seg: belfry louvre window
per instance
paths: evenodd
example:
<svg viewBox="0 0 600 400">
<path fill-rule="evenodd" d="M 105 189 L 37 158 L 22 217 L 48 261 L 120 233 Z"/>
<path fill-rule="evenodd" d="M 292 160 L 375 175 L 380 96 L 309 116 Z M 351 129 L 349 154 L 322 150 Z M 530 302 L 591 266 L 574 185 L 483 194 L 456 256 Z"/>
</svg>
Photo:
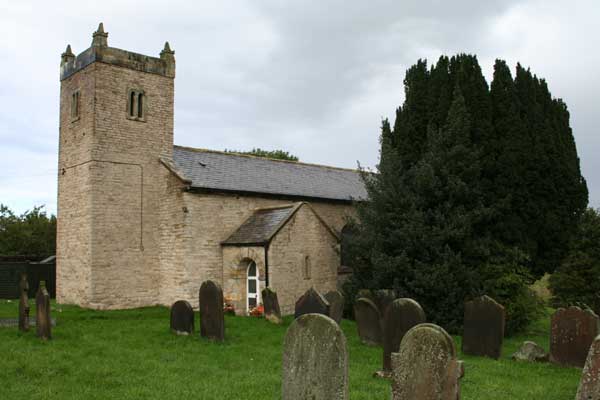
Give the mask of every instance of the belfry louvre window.
<svg viewBox="0 0 600 400">
<path fill-rule="evenodd" d="M 77 90 L 72 93 L 71 102 L 71 121 L 73 122 L 79 119 L 80 115 L 80 94 L 79 90 Z"/>
<path fill-rule="evenodd" d="M 136 89 L 131 89 L 128 91 L 127 102 L 127 118 L 140 121 L 145 121 L 145 115 L 146 99 L 144 91 Z"/>
</svg>

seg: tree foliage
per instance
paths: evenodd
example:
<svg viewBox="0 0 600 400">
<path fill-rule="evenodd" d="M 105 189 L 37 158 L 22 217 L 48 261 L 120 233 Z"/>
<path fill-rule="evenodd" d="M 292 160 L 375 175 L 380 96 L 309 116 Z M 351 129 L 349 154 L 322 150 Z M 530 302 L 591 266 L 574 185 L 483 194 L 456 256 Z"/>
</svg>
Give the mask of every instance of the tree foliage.
<svg viewBox="0 0 600 400">
<path fill-rule="evenodd" d="M 463 301 L 484 293 L 496 298 L 507 307 L 509 333 L 521 330 L 535 315 L 538 305 L 527 286 L 537 274 L 554 269 L 566 251 L 568 239 L 587 203 L 587 188 L 579 170 L 579 164 L 564 102 L 552 98 L 544 82 L 519 66 L 514 80 L 505 62 L 497 59 L 491 88 L 487 83 L 475 56 L 462 54 L 450 58 L 443 56 L 430 69 L 424 60 L 408 69 L 405 80 L 405 103 L 396 110 L 396 119 L 393 126 L 385 119 L 382 124 L 380 161 L 377 174 L 363 174 L 370 200 L 360 206 L 351 250 L 355 272 L 349 286 L 353 288 L 394 288 L 398 295 L 413 297 L 422 304 L 431 320 L 454 331 L 462 324 Z"/>
<path fill-rule="evenodd" d="M 56 218 L 53 214 L 48 218 L 43 206 L 37 207 L 20 215 L 16 215 L 7 207 L 0 203 L 0 255 L 8 256 L 26 255 L 41 258 L 56 254 Z"/>
<path fill-rule="evenodd" d="M 600 211 L 589 208 L 583 215 L 577 231 L 572 240 L 568 254 L 563 263 L 550 278 L 550 288 L 553 294 L 552 302 L 554 306 L 561 307 L 578 304 L 587 306 L 593 309 L 596 313 L 600 313 Z"/>
<path fill-rule="evenodd" d="M 299 160 L 298 156 L 293 155 L 286 151 L 280 150 L 265 150 L 258 148 L 254 148 L 250 151 L 241 151 L 231 150 L 225 149 L 225 152 L 238 154 L 249 155 L 260 157 L 275 159 L 298 162 Z"/>
</svg>

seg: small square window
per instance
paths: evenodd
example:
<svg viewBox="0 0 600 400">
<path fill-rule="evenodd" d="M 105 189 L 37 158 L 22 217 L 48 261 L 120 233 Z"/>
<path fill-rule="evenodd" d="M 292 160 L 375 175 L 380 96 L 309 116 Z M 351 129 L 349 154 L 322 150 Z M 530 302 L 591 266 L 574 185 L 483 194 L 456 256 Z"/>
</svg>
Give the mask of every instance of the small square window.
<svg viewBox="0 0 600 400">
<path fill-rule="evenodd" d="M 79 120 L 80 116 L 80 92 L 81 91 L 77 90 L 72 93 L 71 102 L 71 122 L 73 122 Z"/>
<path fill-rule="evenodd" d="M 144 91 L 137 89 L 131 89 L 128 91 L 127 102 L 127 118 L 130 119 L 140 121 L 145 121 L 146 99 Z"/>
</svg>

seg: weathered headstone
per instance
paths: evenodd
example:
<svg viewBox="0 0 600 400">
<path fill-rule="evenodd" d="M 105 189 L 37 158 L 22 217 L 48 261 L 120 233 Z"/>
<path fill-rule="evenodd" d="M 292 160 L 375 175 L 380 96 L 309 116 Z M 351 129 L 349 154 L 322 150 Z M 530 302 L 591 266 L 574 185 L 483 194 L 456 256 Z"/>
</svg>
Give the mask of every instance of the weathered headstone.
<svg viewBox="0 0 600 400">
<path fill-rule="evenodd" d="M 224 306 L 222 290 L 219 285 L 210 280 L 204 282 L 200 288 L 199 295 L 200 317 L 200 333 L 202 337 L 218 341 L 223 341 L 225 337 L 225 327 L 223 306 Z"/>
<path fill-rule="evenodd" d="M 600 336 L 597 336 L 594 340 L 589 350 L 584 368 L 583 369 L 581 378 L 576 396 L 576 400 L 600 400 Z"/>
<path fill-rule="evenodd" d="M 329 316 L 339 324 L 342 319 L 344 308 L 344 297 L 339 291 L 335 290 L 329 292 L 325 294 L 325 298 L 328 302 L 330 307 L 329 308 Z"/>
<path fill-rule="evenodd" d="M 362 343 L 373 346 L 380 346 L 382 343 L 382 336 L 381 317 L 378 308 L 371 300 L 364 298 L 359 298 L 354 305 L 354 313 L 359 336 L 362 342 Z"/>
<path fill-rule="evenodd" d="M 36 295 L 36 322 L 37 336 L 45 340 L 51 339 L 51 328 L 50 305 L 50 297 L 45 286 L 45 281 L 41 281 Z"/>
<path fill-rule="evenodd" d="M 336 322 L 329 317 L 319 314 L 305 314 L 294 321 L 289 327 L 284 340 L 283 362 L 282 400 L 347 400 L 349 396 L 348 369 L 348 356 L 345 336 Z"/>
<path fill-rule="evenodd" d="M 383 330 L 383 368 L 384 374 L 392 369 L 391 360 L 391 353 L 399 351 L 401 341 L 407 332 L 415 326 L 426 322 L 426 317 L 424 312 L 420 305 L 414 300 L 407 298 L 401 298 L 395 300 L 388 306 L 384 317 Z"/>
<path fill-rule="evenodd" d="M 282 320 L 280 308 L 277 293 L 266 286 L 261 292 L 264 309 L 264 315 L 267 320 L 271 322 L 276 324 L 280 324 L 283 322 Z"/>
<path fill-rule="evenodd" d="M 512 360 L 518 361 L 537 362 L 547 362 L 549 357 L 548 354 L 542 347 L 531 341 L 525 341 L 521 346 L 518 351 L 511 356 Z"/>
<path fill-rule="evenodd" d="M 380 312 L 380 315 L 384 318 L 387 308 L 396 298 L 394 291 L 390 289 L 380 289 L 373 292 L 374 302 L 377 306 Z"/>
<path fill-rule="evenodd" d="M 464 318 L 464 328 L 462 340 L 462 350 L 464 354 L 479 356 L 485 356 L 496 359 L 500 358 L 501 354 L 504 335 L 505 323 L 505 312 L 504 307 L 488 296 L 484 295 L 473 300 L 465 303 Z"/>
<path fill-rule="evenodd" d="M 326 315 L 329 316 L 329 304 L 325 298 L 312 287 L 303 295 L 299 298 L 295 304 L 295 310 L 294 317 L 298 318 L 304 314 L 315 313 Z"/>
<path fill-rule="evenodd" d="M 408 331 L 401 343 L 399 353 L 392 353 L 392 400 L 457 400 L 460 396 L 459 380 L 464 374 L 462 362 L 456 359 L 456 349 L 452 338 L 439 326 L 432 324 L 420 324 Z"/>
<path fill-rule="evenodd" d="M 29 286 L 26 273 L 22 273 L 20 278 L 19 289 L 20 294 L 19 309 L 19 320 L 18 324 L 19 330 L 24 332 L 29 330 L 29 317 L 30 311 L 28 295 Z"/>
<path fill-rule="evenodd" d="M 188 335 L 193 333 L 194 329 L 194 312 L 192 307 L 189 302 L 183 300 L 179 300 L 174 303 L 171 307 L 170 314 L 170 328 L 172 332 L 178 335 Z"/>
<path fill-rule="evenodd" d="M 583 367 L 585 363 L 589 349 L 594 339 L 599 333 L 599 320 L 597 315 L 591 310 L 583 310 L 578 307 L 570 307 L 565 309 L 563 308 L 558 309 L 552 316 L 551 321 L 550 344 L 550 361 L 557 364 L 568 366 Z"/>
<path fill-rule="evenodd" d="M 376 304 L 376 300 L 374 295 L 372 291 L 369 289 L 359 289 L 356 296 L 355 301 L 359 299 L 360 298 L 365 298 L 370 300 L 375 304 Z"/>
</svg>

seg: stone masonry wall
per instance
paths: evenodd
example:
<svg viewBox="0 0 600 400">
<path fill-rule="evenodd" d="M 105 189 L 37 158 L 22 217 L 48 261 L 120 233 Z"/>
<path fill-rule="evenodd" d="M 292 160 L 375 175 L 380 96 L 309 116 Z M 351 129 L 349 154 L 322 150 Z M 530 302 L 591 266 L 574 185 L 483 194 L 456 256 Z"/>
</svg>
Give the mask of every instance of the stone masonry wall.
<svg viewBox="0 0 600 400">
<path fill-rule="evenodd" d="M 93 139 L 94 124 L 95 64 L 61 82 L 59 128 L 58 204 L 57 235 L 57 301 L 61 303 L 88 304 L 91 295 L 92 283 L 91 279 L 92 239 L 92 206 L 90 166 L 89 162 Z M 74 120 L 71 117 L 71 96 L 77 89 L 80 93 L 80 117 Z"/>
<path fill-rule="evenodd" d="M 202 282 L 208 279 L 214 280 L 225 287 L 229 277 L 224 278 L 224 272 L 230 268 L 229 262 L 238 256 L 230 254 L 234 250 L 226 250 L 219 245 L 228 237 L 252 214 L 255 209 L 280 205 L 291 204 L 290 200 L 226 194 L 184 192 L 182 206 L 186 207 L 184 228 L 179 233 L 178 245 L 182 247 L 185 259 L 176 263 L 162 265 L 162 271 L 173 269 L 170 275 L 173 280 L 161 290 L 160 304 L 169 305 L 176 300 L 184 299 L 190 302 L 194 307 L 198 307 L 198 291 Z M 314 209 L 335 231 L 340 232 L 345 223 L 346 216 L 354 214 L 354 208 L 351 204 L 320 202 L 310 202 Z M 232 291 L 223 287 L 225 296 L 233 296 Z M 340 265 L 338 259 L 336 267 Z"/>
<path fill-rule="evenodd" d="M 270 286 L 277 292 L 282 314 L 293 314 L 296 300 L 311 287 L 324 294 L 328 291 L 337 289 L 337 273 L 340 262 L 339 245 L 337 240 L 316 216 L 309 206 L 303 205 L 280 232 L 275 237 L 269 246 L 269 272 Z M 304 271 L 308 260 L 308 274 Z"/>
<path fill-rule="evenodd" d="M 63 81 L 61 85 L 61 144 L 58 171 L 66 171 L 59 179 L 59 223 L 57 281 L 59 302 L 74 303 L 93 308 L 129 308 L 159 303 L 160 266 L 159 261 L 160 221 L 159 214 L 161 195 L 164 191 L 164 168 L 158 160 L 161 155 L 172 156 L 173 132 L 173 103 L 174 87 L 172 78 L 96 62 Z M 143 90 L 146 96 L 145 121 L 127 119 L 127 96 L 130 89 Z M 73 90 L 79 90 L 82 105 L 80 121 L 70 122 L 70 98 Z M 89 186 L 78 186 L 72 182 L 87 170 Z M 71 243 L 72 238 L 78 238 L 79 244 Z M 89 288 L 83 291 L 77 287 Z"/>
</svg>

